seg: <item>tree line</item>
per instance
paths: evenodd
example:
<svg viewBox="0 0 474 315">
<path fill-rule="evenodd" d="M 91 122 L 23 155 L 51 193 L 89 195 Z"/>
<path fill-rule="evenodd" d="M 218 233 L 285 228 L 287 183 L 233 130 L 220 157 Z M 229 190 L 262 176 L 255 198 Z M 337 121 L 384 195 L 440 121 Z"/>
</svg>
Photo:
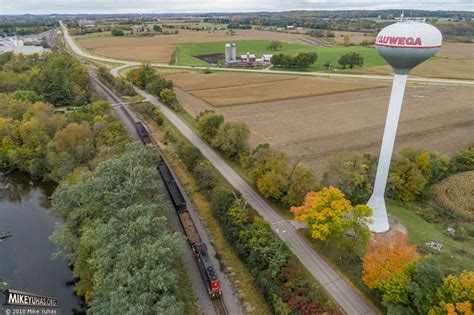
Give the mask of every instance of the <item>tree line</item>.
<svg viewBox="0 0 474 315">
<path fill-rule="evenodd" d="M 27 172 L 36 177 L 58 182 L 67 177 L 69 173 L 77 169 L 93 167 L 102 160 L 123 151 L 128 138 L 126 131 L 123 127 L 112 115 L 110 104 L 91 94 L 88 87 L 86 70 L 76 61 L 66 56 L 54 54 L 41 60 L 36 56 L 2 56 L 2 73 L 13 74 L 14 78 L 9 84 L 19 78 L 16 83 L 7 88 L 3 85 L 1 91 L 10 93 L 0 93 L 0 138 L 2 142 L 0 149 L 0 164 L 2 168 L 13 168 Z M 79 106 L 64 113 L 55 113 L 55 106 L 65 104 Z M 63 82 L 61 72 L 68 73 L 79 78 L 78 82 Z M 15 85 L 17 90 L 12 92 Z"/>
<path fill-rule="evenodd" d="M 144 64 L 139 68 L 131 70 L 127 75 L 127 77 L 132 83 L 145 90 L 151 94 L 157 96 L 162 102 L 171 107 L 175 110 L 180 110 L 181 108 L 176 98 L 176 95 L 173 89 L 173 82 L 157 74 L 155 70 L 148 64 Z"/>
<path fill-rule="evenodd" d="M 302 69 L 307 68 L 313 64 L 317 61 L 318 57 L 316 53 L 307 53 L 301 52 L 296 55 L 278 54 L 273 55 L 270 61 L 273 65 L 277 67 L 288 68 L 295 68 Z M 354 52 L 350 52 L 343 55 L 339 58 L 338 63 L 344 69 L 348 68 L 352 69 L 357 66 L 362 67 L 364 63 L 364 58 L 358 53 Z M 329 70 L 333 66 L 331 61 L 327 61 L 324 63 L 324 67 Z"/>
<path fill-rule="evenodd" d="M 78 278 L 74 289 L 78 295 L 84 297 L 90 313 L 156 313 L 179 314 L 185 312 L 182 297 L 179 293 L 181 283 L 176 264 L 184 244 L 184 239 L 170 230 L 165 216 L 171 208 L 163 195 L 156 192 L 160 182 L 156 169 L 158 154 L 156 149 L 132 144 L 124 127 L 113 117 L 110 104 L 91 92 L 86 103 L 70 101 L 71 108 L 62 113 L 45 100 L 64 89 L 58 75 L 46 90 L 18 90 L 0 94 L 0 168 L 5 169 L 18 169 L 29 173 L 33 176 L 59 183 L 52 197 L 52 214 L 59 219 L 51 238 L 58 248 L 56 255 L 65 255 L 72 267 L 74 276 Z M 54 54 L 41 59 L 36 56 L 1 56 L 2 60 L 2 72 L 13 73 L 28 82 L 41 71 L 43 65 L 51 63 L 55 70 L 49 73 L 76 71 L 82 74 L 86 71 L 83 65 L 67 56 Z"/>
<path fill-rule="evenodd" d="M 79 106 L 86 105 L 90 100 L 91 94 L 87 69 L 84 67 L 72 57 L 66 54 L 56 53 L 51 53 L 41 57 L 37 55 L 27 56 L 8 52 L 0 55 L 0 92 L 8 93 L 20 90 L 32 91 L 38 95 L 41 95 L 41 99 L 55 106 Z"/>
<path fill-rule="evenodd" d="M 81 172 L 77 177 L 73 174 L 60 184 L 53 195 L 51 212 L 58 217 L 64 219 L 64 223 L 57 224 L 51 238 L 58 247 L 57 255 L 64 255 L 73 266 L 73 274 L 79 278 L 75 288 L 77 294 L 84 297 L 90 314 L 143 313 L 151 314 L 155 313 L 180 314 L 184 313 L 183 302 L 178 299 L 179 276 L 176 269 L 176 261 L 184 247 L 184 239 L 170 229 L 165 216 L 171 209 L 164 196 L 156 193 L 160 183 L 156 169 L 157 150 L 150 147 L 143 147 L 138 144 L 129 144 L 121 155 L 112 157 L 99 164 L 94 170 Z"/>
</svg>

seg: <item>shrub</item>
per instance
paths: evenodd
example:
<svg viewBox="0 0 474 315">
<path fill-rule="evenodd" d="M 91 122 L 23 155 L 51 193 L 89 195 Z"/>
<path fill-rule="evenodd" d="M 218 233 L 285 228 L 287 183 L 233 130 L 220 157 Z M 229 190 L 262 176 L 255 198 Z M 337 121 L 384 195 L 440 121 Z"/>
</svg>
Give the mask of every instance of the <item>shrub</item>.
<svg viewBox="0 0 474 315">
<path fill-rule="evenodd" d="M 190 171 L 194 170 L 198 162 L 202 160 L 201 154 L 199 150 L 195 147 L 189 144 L 180 142 L 177 146 L 178 155 Z"/>
<path fill-rule="evenodd" d="M 453 158 L 449 161 L 449 170 L 452 172 L 458 172 L 469 171 L 474 170 L 474 144 L 473 144 L 469 146 L 465 150 L 457 152 Z"/>
<path fill-rule="evenodd" d="M 201 161 L 194 167 L 193 174 L 197 182 L 197 183 L 201 190 L 208 192 L 210 190 L 215 187 L 216 181 L 213 172 L 212 166 L 209 161 L 205 160 Z"/>
</svg>

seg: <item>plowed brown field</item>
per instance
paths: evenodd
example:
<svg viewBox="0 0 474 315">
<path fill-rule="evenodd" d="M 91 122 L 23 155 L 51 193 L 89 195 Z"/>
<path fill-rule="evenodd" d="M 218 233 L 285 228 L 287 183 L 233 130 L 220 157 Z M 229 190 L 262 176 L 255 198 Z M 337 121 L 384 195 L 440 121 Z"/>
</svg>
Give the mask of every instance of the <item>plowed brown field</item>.
<svg viewBox="0 0 474 315">
<path fill-rule="evenodd" d="M 165 75 L 168 79 L 173 80 L 174 84 L 186 91 L 211 105 L 216 107 L 233 106 L 251 103 L 262 102 L 267 102 L 305 97 L 352 91 L 370 89 L 377 87 L 386 86 L 386 82 L 379 83 L 372 81 L 363 82 L 359 81 L 340 79 L 333 79 L 306 77 L 287 75 L 256 74 L 240 73 L 226 73 L 220 72 L 209 74 L 193 73 L 181 73 Z"/>
<path fill-rule="evenodd" d="M 246 122 L 251 127 L 251 143 L 254 145 L 267 142 L 293 156 L 303 157 L 303 161 L 310 166 L 320 175 L 328 158 L 343 151 L 352 150 L 376 153 L 380 147 L 390 91 L 390 87 L 296 99 L 218 108 L 219 112 L 223 113 L 227 119 Z M 426 149 L 448 154 L 464 148 L 474 140 L 474 89 L 466 87 L 411 86 L 407 89 L 398 130 L 395 150 L 409 147 Z"/>
</svg>

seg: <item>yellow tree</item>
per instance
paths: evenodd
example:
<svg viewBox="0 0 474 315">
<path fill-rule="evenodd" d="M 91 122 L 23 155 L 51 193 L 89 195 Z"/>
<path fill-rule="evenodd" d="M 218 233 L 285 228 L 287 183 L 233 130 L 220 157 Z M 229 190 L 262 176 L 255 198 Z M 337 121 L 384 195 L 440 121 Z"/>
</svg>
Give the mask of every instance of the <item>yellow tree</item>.
<svg viewBox="0 0 474 315">
<path fill-rule="evenodd" d="M 439 314 L 461 314 L 472 315 L 472 303 L 474 303 L 474 271 L 464 271 L 457 277 L 453 275 L 449 275 L 443 280 L 443 284 L 437 291 L 437 295 L 440 301 L 438 306 L 432 308 L 429 313 L 430 315 Z"/>
<path fill-rule="evenodd" d="M 324 188 L 318 192 L 309 192 L 306 196 L 304 204 L 298 207 L 291 207 L 290 211 L 294 214 L 295 218 L 298 222 L 307 222 L 311 231 L 312 237 L 320 240 L 335 239 L 345 234 L 350 230 L 354 231 L 358 234 L 362 230 L 367 231 L 366 225 L 371 214 L 371 209 L 364 205 L 352 206 L 350 201 L 345 198 L 343 193 L 337 188 L 331 186 Z M 367 235 L 368 232 L 363 234 Z"/>
</svg>

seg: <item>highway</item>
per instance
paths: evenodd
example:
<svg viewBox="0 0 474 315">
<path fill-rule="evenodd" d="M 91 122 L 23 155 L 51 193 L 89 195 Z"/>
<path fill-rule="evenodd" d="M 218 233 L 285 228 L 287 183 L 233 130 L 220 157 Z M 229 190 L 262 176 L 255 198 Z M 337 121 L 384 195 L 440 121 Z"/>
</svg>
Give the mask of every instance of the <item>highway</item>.
<svg viewBox="0 0 474 315">
<path fill-rule="evenodd" d="M 370 305 L 350 286 L 344 281 L 334 269 L 321 258 L 319 254 L 312 249 L 289 222 L 283 218 L 249 185 L 206 143 L 196 134 L 171 110 L 160 102 L 153 96 L 139 89 L 136 89 L 139 94 L 159 108 L 164 115 L 177 127 L 186 138 L 198 148 L 201 152 L 228 181 L 236 190 L 240 191 L 244 199 L 267 221 L 271 223 L 273 229 L 281 239 L 285 241 L 292 251 L 305 266 L 313 276 L 326 290 L 347 314 L 376 314 Z M 64 34 L 66 41 L 74 51 L 78 55 L 95 60 L 103 60 L 102 57 L 97 57 L 82 51 L 73 41 L 66 30 L 63 25 Z M 115 59 L 105 58 L 110 62 L 117 62 Z M 130 66 L 130 62 L 120 67 Z M 113 73 L 118 74 L 115 70 Z"/>
<path fill-rule="evenodd" d="M 348 78 L 382 80 L 392 80 L 394 76 L 372 75 L 341 73 L 306 72 L 263 69 L 247 69 L 231 68 L 209 67 L 181 66 L 158 63 L 150 63 L 150 65 L 156 67 L 195 70 L 204 70 L 209 69 L 213 71 L 242 72 L 273 74 L 283 74 L 320 77 L 341 78 Z M 69 35 L 67 29 L 62 22 L 60 22 L 67 44 L 76 54 L 88 59 L 105 62 L 117 63 L 124 64 L 110 72 L 114 75 L 116 75 L 122 70 L 129 67 L 139 66 L 142 62 L 126 60 L 109 58 L 91 54 L 80 49 L 74 41 Z M 466 80 L 446 79 L 419 77 L 410 76 L 407 81 L 412 82 L 430 84 L 443 84 L 466 85 L 474 85 L 474 80 Z"/>
</svg>

